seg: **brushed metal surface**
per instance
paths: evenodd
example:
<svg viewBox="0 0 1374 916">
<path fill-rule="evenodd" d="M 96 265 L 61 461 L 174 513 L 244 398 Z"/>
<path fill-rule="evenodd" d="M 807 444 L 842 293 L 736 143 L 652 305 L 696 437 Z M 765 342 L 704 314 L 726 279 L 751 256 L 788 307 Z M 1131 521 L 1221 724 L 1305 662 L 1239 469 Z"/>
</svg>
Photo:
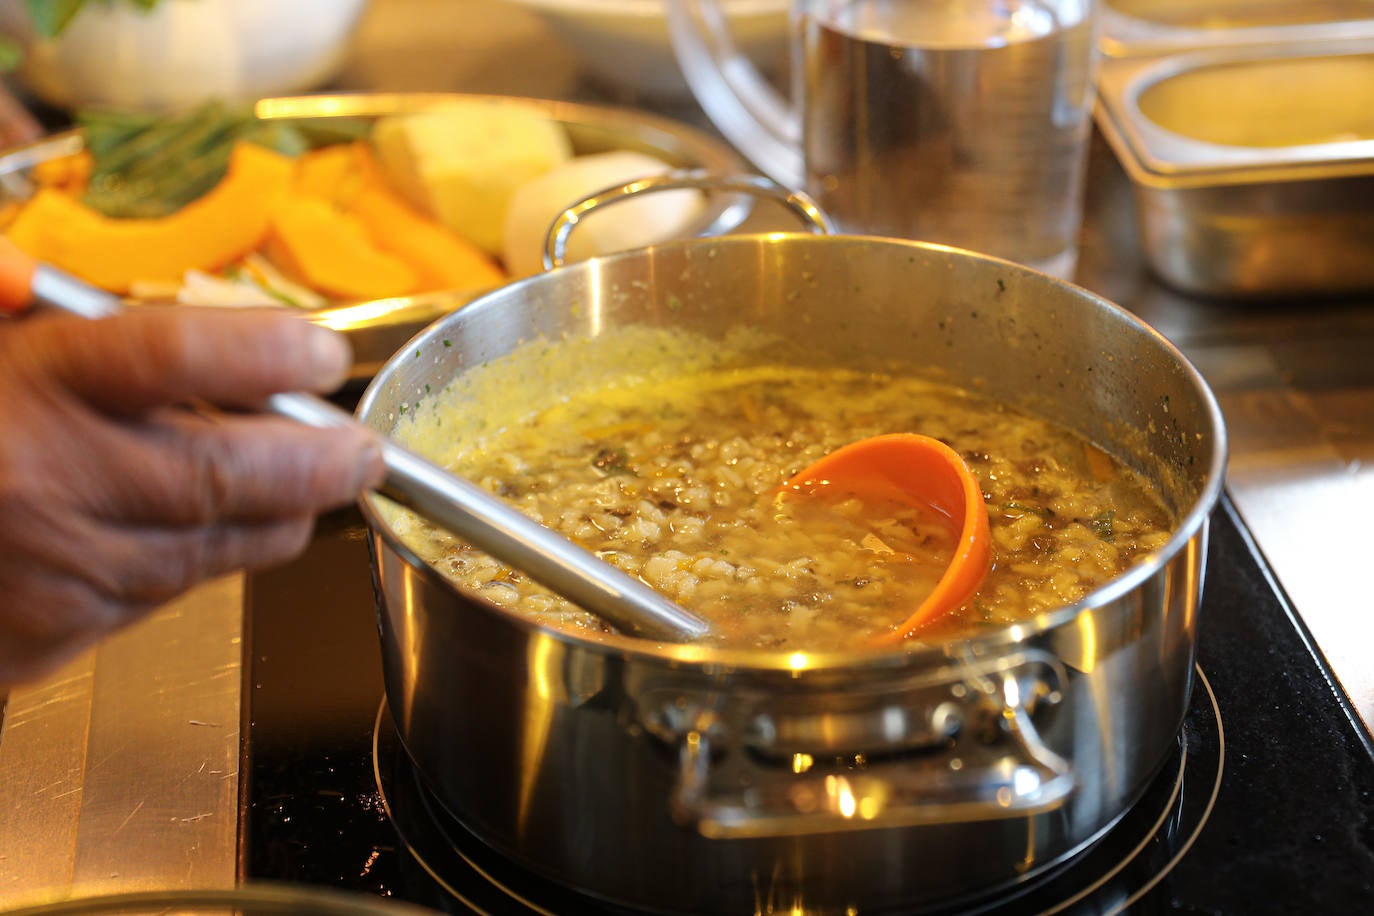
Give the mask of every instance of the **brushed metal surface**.
<svg viewBox="0 0 1374 916">
<path fill-rule="evenodd" d="M 1196 346 L 1191 351 L 1202 372 L 1214 380 L 1234 444 L 1227 483 L 1234 502 L 1287 593 L 1348 694 L 1367 731 L 1374 735 L 1374 671 L 1369 662 L 1369 647 L 1374 644 L 1374 595 L 1362 580 L 1374 551 L 1374 538 L 1366 525 L 1374 513 L 1374 335 L 1356 335 L 1338 340 L 1310 340 L 1300 347 L 1291 340 L 1253 344 Z"/>
<path fill-rule="evenodd" d="M 4 710 L 3 726 L 0 730 L 0 902 L 23 892 L 68 885 L 73 875 L 79 817 L 86 772 L 87 734 L 90 719 L 95 652 L 88 652 L 66 664 L 49 679 L 31 688 L 12 690 Z"/>
<path fill-rule="evenodd" d="M 236 878 L 243 576 L 237 575 L 211 581 L 77 658 L 53 678 L 11 692 L 0 737 L 0 905 L 69 894 L 233 887 Z"/>
<path fill-rule="evenodd" d="M 1374 666 L 1368 653 L 1374 609 L 1367 571 L 1374 543 L 1367 521 L 1374 516 L 1374 299 L 1367 293 L 1338 296 L 1296 295 L 1261 303 L 1197 297 L 1156 281 L 1139 234 L 1134 186 L 1106 142 L 1098 142 L 1090 162 L 1088 208 L 1078 282 L 1132 310 L 1180 347 L 1212 385 L 1226 417 L 1231 449 L 1227 490 L 1281 588 L 1350 701 L 1367 735 L 1374 736 Z"/>
</svg>

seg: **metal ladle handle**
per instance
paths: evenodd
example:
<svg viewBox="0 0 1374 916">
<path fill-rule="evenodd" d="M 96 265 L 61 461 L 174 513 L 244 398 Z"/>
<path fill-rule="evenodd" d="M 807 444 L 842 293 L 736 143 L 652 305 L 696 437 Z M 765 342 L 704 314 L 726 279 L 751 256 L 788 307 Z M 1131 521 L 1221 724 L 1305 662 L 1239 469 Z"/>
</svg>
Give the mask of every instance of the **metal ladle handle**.
<svg viewBox="0 0 1374 916">
<path fill-rule="evenodd" d="M 834 228 L 829 218 L 809 195 L 785 187 L 765 177 L 756 175 L 715 175 L 698 170 L 676 170 L 604 189 L 586 197 L 563 210 L 554 220 L 546 235 L 543 265 L 548 270 L 563 266 L 567 259 L 567 245 L 572 232 L 584 217 L 595 209 L 620 203 L 645 194 L 673 190 L 724 191 L 742 193 L 774 200 L 790 211 L 814 234 L 833 234 Z"/>
</svg>

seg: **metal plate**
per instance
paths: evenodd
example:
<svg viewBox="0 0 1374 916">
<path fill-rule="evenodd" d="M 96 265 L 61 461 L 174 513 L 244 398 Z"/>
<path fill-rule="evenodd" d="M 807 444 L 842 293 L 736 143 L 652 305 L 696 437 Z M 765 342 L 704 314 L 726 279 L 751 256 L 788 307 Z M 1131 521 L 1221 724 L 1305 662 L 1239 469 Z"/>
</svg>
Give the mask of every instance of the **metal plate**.
<svg viewBox="0 0 1374 916">
<path fill-rule="evenodd" d="M 255 106 L 260 119 L 368 118 L 433 109 L 463 99 L 536 106 L 565 127 L 576 155 L 618 150 L 632 150 L 654 156 L 677 168 L 701 169 L 721 175 L 747 171 L 744 161 L 725 144 L 681 122 L 630 109 L 541 99 L 450 93 L 384 93 L 313 95 L 262 99 Z M 342 305 L 304 313 L 309 319 L 343 332 L 352 343 L 355 354 L 352 381 L 368 380 L 392 354 L 423 327 L 487 291 L 479 289 L 446 291 Z M 30 192 L 25 173 L 38 163 L 82 150 L 83 140 L 80 131 L 68 131 L 0 155 L 0 198 L 22 196 Z M 689 232 L 695 235 L 719 234 L 733 229 L 749 215 L 751 199 L 739 194 L 722 194 L 708 198 L 702 218 Z"/>
</svg>

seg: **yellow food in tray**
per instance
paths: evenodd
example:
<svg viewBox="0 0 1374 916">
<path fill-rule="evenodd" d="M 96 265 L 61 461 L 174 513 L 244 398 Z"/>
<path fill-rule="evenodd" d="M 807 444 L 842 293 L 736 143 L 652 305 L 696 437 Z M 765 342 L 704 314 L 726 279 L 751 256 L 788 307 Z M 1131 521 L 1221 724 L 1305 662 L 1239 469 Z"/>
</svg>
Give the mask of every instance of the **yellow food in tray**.
<svg viewBox="0 0 1374 916">
<path fill-rule="evenodd" d="M 260 121 L 211 103 L 186 114 L 154 120 L 141 116 L 94 115 L 86 124 L 86 150 L 43 163 L 29 174 L 38 191 L 10 212 L 6 233 L 25 251 L 103 288 L 126 296 L 204 301 L 203 289 L 216 287 L 213 302 L 235 302 L 227 283 L 242 287 L 241 303 L 283 301 L 306 306 L 455 289 L 485 288 L 502 282 L 506 273 L 476 246 L 418 211 L 402 198 L 368 151 L 370 123 L 330 135 L 318 146 L 288 125 Z"/>
<path fill-rule="evenodd" d="M 247 142 L 235 146 L 227 175 L 207 193 L 167 217 L 115 219 L 95 211 L 60 189 L 44 187 L 18 213 L 6 234 L 34 258 L 53 264 L 103 288 L 123 294 L 128 293 L 136 281 L 177 282 L 188 269 L 216 270 L 256 249 L 265 234 L 278 201 L 289 185 L 293 164 L 289 158 Z"/>
<path fill-rule="evenodd" d="M 570 141 L 561 126 L 533 108 L 480 99 L 461 102 L 439 109 L 384 118 L 378 122 L 371 137 L 382 163 L 414 204 L 451 229 L 463 233 L 494 256 L 502 252 L 502 229 L 509 201 L 520 186 L 573 157 Z"/>
<path fill-rule="evenodd" d="M 299 159 L 294 188 L 299 194 L 328 200 L 345 217 L 357 220 L 376 247 L 397 257 L 414 272 L 417 289 L 457 289 L 495 285 L 505 278 L 505 274 L 490 257 L 467 239 L 424 215 L 395 190 L 367 142 L 355 142 L 330 146 L 308 152 Z"/>
<path fill-rule="evenodd" d="M 44 161 L 26 175 L 35 192 L 0 211 L 0 226 L 25 251 L 103 288 L 134 299 L 183 301 L 199 304 L 260 304 L 280 302 L 306 307 L 498 286 L 510 276 L 507 214 L 520 189 L 578 160 L 564 125 L 533 104 L 485 99 L 458 100 L 434 108 L 375 116 L 263 119 L 213 103 L 172 117 L 89 112 L 78 117 L 84 150 Z M 548 200 L 548 213 L 528 213 L 524 222 L 546 226 L 568 201 Z M 632 162 L 647 174 L 669 166 L 641 155 Z"/>
</svg>

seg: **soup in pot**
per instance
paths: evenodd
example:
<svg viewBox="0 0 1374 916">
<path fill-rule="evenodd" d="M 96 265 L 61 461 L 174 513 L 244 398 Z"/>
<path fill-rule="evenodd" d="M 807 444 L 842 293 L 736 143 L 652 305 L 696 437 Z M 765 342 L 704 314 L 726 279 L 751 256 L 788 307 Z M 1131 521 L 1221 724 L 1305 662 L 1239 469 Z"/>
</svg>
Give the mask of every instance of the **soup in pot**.
<svg viewBox="0 0 1374 916">
<path fill-rule="evenodd" d="M 896 629 L 935 585 L 954 551 L 956 533 L 929 508 L 917 505 L 777 496 L 778 487 L 803 467 L 844 444 L 883 433 L 916 432 L 942 440 L 961 455 L 981 485 L 990 521 L 993 563 L 978 592 L 961 606 L 922 625 L 912 638 L 938 640 L 975 627 L 1003 626 L 1080 599 L 1168 540 L 1175 520 L 1143 477 L 1068 429 L 958 387 L 914 375 L 738 358 L 720 344 L 661 332 L 627 331 L 615 347 L 582 341 L 543 345 L 467 373 L 437 397 L 417 398 L 395 433 L 401 441 L 432 457 L 710 621 L 710 641 L 737 647 L 817 651 L 855 649 Z M 407 544 L 453 582 L 505 608 L 566 628 L 603 629 L 604 624 L 521 574 L 423 520 L 398 510 L 391 524 Z M 610 352 L 625 372 L 614 372 L 595 356 Z"/>
</svg>

